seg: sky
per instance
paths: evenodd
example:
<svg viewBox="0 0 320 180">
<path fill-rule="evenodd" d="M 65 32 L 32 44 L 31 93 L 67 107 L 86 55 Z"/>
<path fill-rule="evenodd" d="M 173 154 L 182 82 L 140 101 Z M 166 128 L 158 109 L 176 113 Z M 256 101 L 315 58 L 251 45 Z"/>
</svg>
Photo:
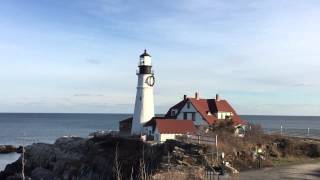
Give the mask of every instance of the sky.
<svg viewBox="0 0 320 180">
<path fill-rule="evenodd" d="M 44 0 L 1 0 L 0 8 L 0 112 L 125 113 L 133 113 L 137 79 L 136 72 L 139 56 L 146 47 L 152 57 L 156 80 L 155 91 L 155 109 L 157 113 L 164 113 L 173 105 L 181 100 L 184 94 L 192 96 L 198 91 L 201 98 L 214 98 L 216 93 L 230 102 L 239 114 L 278 115 L 320 115 L 320 49 L 320 0 L 314 0 L 151 0 L 72 0 L 66 1 Z"/>
</svg>

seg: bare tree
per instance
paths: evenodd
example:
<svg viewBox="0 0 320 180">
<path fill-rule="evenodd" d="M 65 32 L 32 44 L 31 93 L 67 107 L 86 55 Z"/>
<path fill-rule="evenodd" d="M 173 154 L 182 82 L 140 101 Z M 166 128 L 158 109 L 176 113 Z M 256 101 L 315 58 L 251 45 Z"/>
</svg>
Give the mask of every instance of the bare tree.
<svg viewBox="0 0 320 180">
<path fill-rule="evenodd" d="M 171 167 L 170 160 L 170 153 L 168 149 L 167 156 L 167 162 L 168 160 L 167 164 L 168 162 L 168 167 L 167 168 L 169 169 L 167 169 L 169 173 L 170 169 L 170 165 Z"/>
<path fill-rule="evenodd" d="M 145 163 L 143 159 L 140 159 L 140 165 L 139 169 L 140 173 L 140 180 L 148 180 L 149 179 L 148 176 Z"/>
<path fill-rule="evenodd" d="M 147 167 L 145 161 L 145 154 L 144 145 L 143 143 L 142 152 L 142 159 L 140 159 L 140 164 L 139 168 L 140 174 L 139 173 L 140 177 L 140 180 L 147 180 L 151 179 L 149 175 L 148 176 Z"/>
<path fill-rule="evenodd" d="M 133 180 L 133 166 L 132 166 L 130 178 L 130 180 Z"/>
<path fill-rule="evenodd" d="M 118 155 L 118 143 L 116 146 L 115 152 L 114 165 L 114 169 L 115 175 L 117 180 L 121 180 L 122 179 L 121 168 L 121 163 L 119 162 Z"/>
</svg>

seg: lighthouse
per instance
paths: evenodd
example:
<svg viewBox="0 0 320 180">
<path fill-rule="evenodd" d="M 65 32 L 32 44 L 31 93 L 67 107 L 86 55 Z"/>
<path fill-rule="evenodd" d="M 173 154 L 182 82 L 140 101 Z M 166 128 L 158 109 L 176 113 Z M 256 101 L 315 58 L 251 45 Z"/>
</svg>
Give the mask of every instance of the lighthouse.
<svg viewBox="0 0 320 180">
<path fill-rule="evenodd" d="M 139 60 L 137 73 L 138 79 L 136 97 L 135 101 L 135 105 L 133 119 L 132 123 L 131 134 L 138 135 L 142 133 L 144 124 L 154 117 L 154 104 L 153 87 L 155 83 L 155 80 L 154 75 L 152 69 L 151 56 L 146 52 L 148 51 L 144 50 L 144 53 L 140 55 L 140 59 Z"/>
</svg>

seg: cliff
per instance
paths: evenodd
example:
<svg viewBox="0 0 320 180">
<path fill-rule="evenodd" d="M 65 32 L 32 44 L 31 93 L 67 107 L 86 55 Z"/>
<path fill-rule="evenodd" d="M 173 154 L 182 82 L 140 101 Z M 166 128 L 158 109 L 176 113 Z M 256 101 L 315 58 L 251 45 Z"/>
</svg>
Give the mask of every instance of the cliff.
<svg viewBox="0 0 320 180">
<path fill-rule="evenodd" d="M 215 147 L 211 145 L 206 146 L 191 144 L 173 140 L 167 141 L 161 144 L 153 144 L 142 142 L 140 139 L 115 137 L 111 135 L 98 135 L 91 138 L 80 138 L 76 137 L 60 138 L 53 144 L 38 143 L 26 147 L 24 172 L 26 177 L 35 180 L 71 180 L 75 179 L 80 180 L 95 179 L 93 180 L 106 179 L 174 179 L 204 179 L 205 171 L 211 169 L 210 164 L 217 165 L 215 154 Z M 219 141 L 219 152 L 224 152 L 225 156 L 226 167 L 229 172 L 240 171 L 262 167 L 268 167 L 293 162 L 298 162 L 320 158 L 320 141 L 306 138 L 297 138 L 274 135 L 268 135 L 261 133 L 248 132 L 245 138 L 234 137 L 229 133 L 223 132 L 218 134 L 220 138 Z M 0 172 L 0 180 L 6 180 L 21 179 L 22 159 L 22 158 L 13 163 L 8 165 L 3 172 Z M 257 148 L 263 148 L 262 156 L 263 161 L 258 165 Z M 214 167 L 218 171 L 222 169 Z"/>
<path fill-rule="evenodd" d="M 144 179 L 140 177 L 149 177 L 157 172 L 167 171 L 169 169 L 178 169 L 182 172 L 201 167 L 204 157 L 201 155 L 208 150 L 204 147 L 173 141 L 169 141 L 159 145 L 151 145 L 135 139 L 125 139 L 117 137 L 107 136 L 101 136 L 87 139 L 75 137 L 61 138 L 57 139 L 54 144 L 37 143 L 26 147 L 25 158 L 25 176 L 35 180 L 73 179 L 85 180 L 90 179 L 117 179 L 117 172 L 124 179 Z M 22 160 L 20 159 L 6 167 L 4 171 L 0 173 L 0 180 L 11 179 L 21 179 Z"/>
</svg>

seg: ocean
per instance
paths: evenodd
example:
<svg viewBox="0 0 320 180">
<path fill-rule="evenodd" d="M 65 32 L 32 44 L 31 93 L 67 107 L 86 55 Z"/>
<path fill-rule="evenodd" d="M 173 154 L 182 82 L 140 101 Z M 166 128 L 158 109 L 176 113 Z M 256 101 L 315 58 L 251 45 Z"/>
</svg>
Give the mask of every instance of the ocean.
<svg viewBox="0 0 320 180">
<path fill-rule="evenodd" d="M 117 130 L 119 121 L 131 116 L 131 114 L 73 114 L 51 113 L 0 113 L 0 145 L 8 144 L 11 145 L 26 145 L 39 142 L 53 143 L 56 138 L 63 136 L 75 136 L 86 137 L 92 132 L 100 130 Z M 281 125 L 282 127 L 282 133 L 298 136 L 307 136 L 316 138 L 320 138 L 320 117 L 310 116 L 271 116 L 249 115 L 243 115 L 242 118 L 252 123 L 260 124 L 266 132 L 281 132 Z M 0 154 L 0 170 L 4 169 L 5 165 L 16 160 L 20 156 L 14 152 L 10 154 Z"/>
</svg>

